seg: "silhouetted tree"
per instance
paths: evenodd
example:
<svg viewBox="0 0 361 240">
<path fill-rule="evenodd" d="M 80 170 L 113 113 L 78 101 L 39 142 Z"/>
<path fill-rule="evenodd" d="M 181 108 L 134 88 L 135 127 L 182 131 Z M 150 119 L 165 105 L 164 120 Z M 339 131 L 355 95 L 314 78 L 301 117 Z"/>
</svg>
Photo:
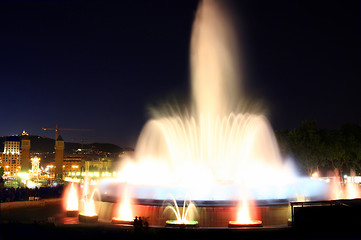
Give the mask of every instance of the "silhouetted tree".
<svg viewBox="0 0 361 240">
<path fill-rule="evenodd" d="M 294 129 L 289 132 L 289 142 L 292 152 L 296 157 L 300 166 L 304 169 L 307 174 L 310 175 L 320 166 L 321 162 L 321 155 L 320 149 L 322 144 L 321 139 L 319 132 L 316 127 L 317 123 L 316 121 L 304 121 L 299 128 Z"/>
<path fill-rule="evenodd" d="M 317 121 L 303 121 L 300 127 L 290 130 L 277 131 L 276 134 L 282 155 L 293 155 L 297 163 L 307 174 L 311 174 L 312 172 L 320 167 L 324 167 L 328 169 L 338 169 L 341 175 L 345 171 L 356 170 L 356 173 L 361 171 L 361 126 L 354 124 L 344 124 L 339 130 L 317 129 Z"/>
</svg>

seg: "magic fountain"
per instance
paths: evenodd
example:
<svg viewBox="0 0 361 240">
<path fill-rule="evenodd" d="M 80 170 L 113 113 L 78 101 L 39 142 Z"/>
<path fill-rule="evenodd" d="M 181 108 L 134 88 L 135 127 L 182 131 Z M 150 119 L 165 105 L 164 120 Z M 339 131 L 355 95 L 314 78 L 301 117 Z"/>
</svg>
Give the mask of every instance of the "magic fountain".
<svg viewBox="0 0 361 240">
<path fill-rule="evenodd" d="M 266 117 L 241 101 L 241 64 L 236 35 L 232 28 L 230 15 L 219 2 L 210 0 L 201 2 L 197 11 L 192 31 L 190 56 L 192 96 L 190 106 L 182 108 L 177 105 L 168 105 L 152 111 L 153 117 L 145 124 L 136 145 L 134 158 L 128 159 L 122 163 L 119 180 L 133 188 L 135 198 L 139 201 L 155 202 L 151 200 L 164 201 L 170 193 L 179 201 L 188 193 L 194 202 L 201 202 L 206 206 L 211 201 L 226 204 L 230 206 L 239 205 L 241 209 L 250 209 L 248 203 L 251 199 L 244 198 L 251 195 L 253 200 L 294 199 L 298 193 L 317 198 L 319 194 L 323 194 L 322 183 L 298 177 L 295 170 L 281 158 L 274 134 Z M 109 190 L 111 184 L 120 184 L 103 181 L 100 187 L 102 192 Z M 252 219 L 242 219 L 242 223 L 251 223 Z M 242 216 L 251 216 L 249 213 Z M 105 197 L 110 198 L 109 194 Z"/>
<path fill-rule="evenodd" d="M 146 123 L 139 137 L 133 158 L 126 159 L 121 164 L 117 180 L 103 179 L 99 186 L 102 202 L 114 203 L 115 214 L 105 218 L 116 223 L 131 223 L 134 216 L 150 216 L 150 224 L 157 225 L 174 224 L 183 225 L 191 222 L 202 226 L 259 227 L 263 225 L 286 225 L 289 217 L 289 202 L 300 196 L 315 200 L 328 198 L 327 184 L 318 180 L 298 176 L 294 167 L 282 159 L 273 131 L 266 117 L 240 99 L 244 99 L 241 86 L 242 73 L 236 34 L 233 30 L 231 18 L 221 3 L 211 0 L 206 0 L 201 2 L 197 11 L 192 31 L 190 56 L 191 68 L 191 85 L 192 89 L 191 104 L 185 109 L 176 104 L 151 110 L 153 117 Z M 187 219 L 187 214 L 194 209 L 196 204 L 199 221 Z M 173 206 L 164 207 L 164 203 L 170 195 L 174 196 Z M 95 204 L 86 195 L 82 198 L 84 205 Z M 174 215 L 164 218 L 164 212 L 170 212 Z M 275 214 L 282 216 L 274 220 L 271 215 Z M 178 202 L 183 202 L 182 211 L 178 206 Z M 118 195 L 119 187 L 126 190 Z M 192 196 L 192 202 L 183 197 Z M 95 211 L 86 215 L 97 216 Z M 280 203 L 283 207 L 271 207 Z M 168 220 L 175 216 L 176 220 Z"/>
</svg>

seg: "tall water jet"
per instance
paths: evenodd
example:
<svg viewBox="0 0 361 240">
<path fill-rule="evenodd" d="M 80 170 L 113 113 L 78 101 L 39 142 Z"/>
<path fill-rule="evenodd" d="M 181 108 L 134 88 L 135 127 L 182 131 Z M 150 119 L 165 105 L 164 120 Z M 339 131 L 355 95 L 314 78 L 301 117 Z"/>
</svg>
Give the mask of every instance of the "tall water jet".
<svg viewBox="0 0 361 240">
<path fill-rule="evenodd" d="M 192 31 L 190 55 L 192 84 L 192 92 L 193 106 L 195 109 L 195 115 L 198 117 L 203 115 L 212 118 L 219 116 L 221 117 L 229 114 L 235 110 L 236 104 L 239 99 L 240 81 L 240 69 L 241 65 L 238 53 L 239 52 L 236 34 L 232 25 L 231 16 L 220 2 L 211 0 L 201 2 L 198 8 L 194 22 Z"/>
<path fill-rule="evenodd" d="M 76 216 L 78 215 L 79 207 L 78 190 L 76 185 L 72 182 L 72 183 L 68 185 L 65 191 L 64 199 L 65 203 L 65 208 L 67 216 Z"/>
<path fill-rule="evenodd" d="M 256 212 L 256 210 L 254 202 L 247 192 L 241 192 L 241 194 L 239 198 L 240 199 L 238 203 L 236 220 L 232 220 L 228 222 L 228 227 L 262 227 L 262 221 L 257 219 L 258 218 Z"/>
<path fill-rule="evenodd" d="M 80 202 L 81 204 L 81 208 L 79 214 L 79 221 L 82 222 L 88 223 L 93 222 L 97 222 L 98 220 L 98 216 L 95 204 L 94 198 L 95 192 L 96 194 L 98 190 L 96 188 L 92 190 L 91 190 L 89 185 L 90 181 L 89 177 L 86 176 L 84 179 L 84 184 L 82 198 Z"/>
<path fill-rule="evenodd" d="M 112 217 L 112 221 L 113 223 L 122 224 L 128 224 L 133 223 L 133 217 L 134 219 L 132 208 L 131 195 L 129 191 L 129 189 L 127 185 L 125 185 L 123 190 L 119 197 L 115 213 L 113 219 Z"/>
</svg>

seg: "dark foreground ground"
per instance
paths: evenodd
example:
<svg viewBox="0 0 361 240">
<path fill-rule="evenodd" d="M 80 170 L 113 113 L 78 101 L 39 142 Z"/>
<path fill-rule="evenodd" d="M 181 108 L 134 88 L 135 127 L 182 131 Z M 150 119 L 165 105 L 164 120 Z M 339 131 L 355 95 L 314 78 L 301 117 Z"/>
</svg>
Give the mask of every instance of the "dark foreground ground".
<svg viewBox="0 0 361 240">
<path fill-rule="evenodd" d="M 78 225 L 56 226 L 52 224 L 30 224 L 8 223 L 1 226 L 1 239 L 48 239 L 110 239 L 209 239 L 213 238 L 222 239 L 361 239 L 361 230 L 339 229 L 335 231 L 335 229 L 306 229 L 284 228 L 243 229 L 208 229 L 204 228 L 192 229 L 158 228 L 149 228 L 136 231 L 132 228 L 110 225 L 95 224 L 93 225 Z"/>
<path fill-rule="evenodd" d="M 293 227 L 241 229 L 215 228 L 192 228 L 186 229 L 159 227 L 152 227 L 136 230 L 132 227 L 126 227 L 109 223 L 85 224 L 72 223 L 68 218 L 62 218 L 63 215 L 61 206 L 59 202 L 54 201 L 32 206 L 12 208 L 2 208 L 1 212 L 0 239 L 36 239 L 40 240 L 61 239 L 75 239 L 80 240 L 95 239 L 99 240 L 138 239 L 216 239 L 310 239 L 361 239 L 361 227 L 349 227 L 345 226 L 341 227 L 334 226 L 326 227 L 311 226 L 299 228 Z"/>
</svg>

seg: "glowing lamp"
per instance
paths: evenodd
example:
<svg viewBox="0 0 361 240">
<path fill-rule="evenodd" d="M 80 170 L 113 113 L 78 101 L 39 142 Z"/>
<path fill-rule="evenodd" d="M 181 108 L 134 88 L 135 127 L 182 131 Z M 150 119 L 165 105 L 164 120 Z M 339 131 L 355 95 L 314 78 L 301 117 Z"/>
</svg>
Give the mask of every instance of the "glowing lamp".
<svg viewBox="0 0 361 240">
<path fill-rule="evenodd" d="M 192 220 L 167 220 L 166 222 L 166 226 L 171 227 L 197 227 L 198 225 L 198 221 Z"/>
<path fill-rule="evenodd" d="M 245 223 L 241 222 L 243 223 L 236 221 L 229 221 L 228 226 L 230 228 L 241 228 L 258 227 L 262 227 L 263 225 L 261 220 L 250 220 L 249 222 Z"/>
<path fill-rule="evenodd" d="M 124 220 L 114 217 L 112 218 L 112 222 L 113 224 L 128 225 L 134 225 L 134 220 Z"/>
</svg>

